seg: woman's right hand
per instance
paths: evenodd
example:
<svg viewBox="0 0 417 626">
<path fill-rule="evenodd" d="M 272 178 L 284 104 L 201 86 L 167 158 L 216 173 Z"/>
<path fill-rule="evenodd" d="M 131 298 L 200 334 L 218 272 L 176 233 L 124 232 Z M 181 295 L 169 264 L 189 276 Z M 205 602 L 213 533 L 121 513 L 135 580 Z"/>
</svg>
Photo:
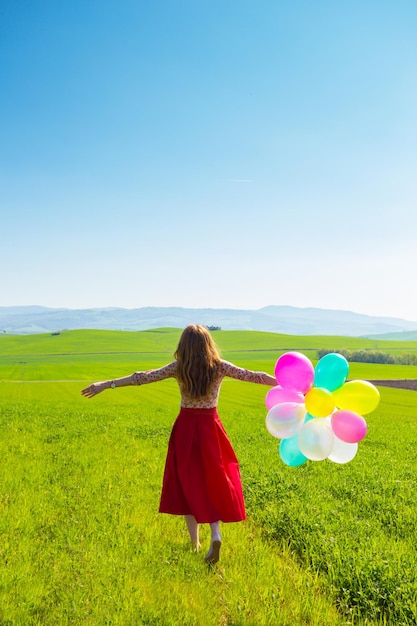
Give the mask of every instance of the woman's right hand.
<svg viewBox="0 0 417 626">
<path fill-rule="evenodd" d="M 106 382 L 96 382 L 83 389 L 81 392 L 82 395 L 87 398 L 91 398 L 95 396 L 103 391 L 108 388 Z"/>
</svg>

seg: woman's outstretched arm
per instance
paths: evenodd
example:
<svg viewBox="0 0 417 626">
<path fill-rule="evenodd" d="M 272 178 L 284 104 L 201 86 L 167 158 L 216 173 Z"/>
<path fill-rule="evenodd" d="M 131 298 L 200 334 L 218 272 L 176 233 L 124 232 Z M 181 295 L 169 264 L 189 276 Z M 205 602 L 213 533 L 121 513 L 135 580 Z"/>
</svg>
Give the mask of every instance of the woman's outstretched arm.
<svg viewBox="0 0 417 626">
<path fill-rule="evenodd" d="M 132 385 L 138 384 L 135 381 L 136 372 L 128 376 L 105 381 L 97 382 L 91 384 L 87 387 L 82 390 L 81 393 L 84 397 L 91 398 L 97 395 L 103 391 L 107 389 Z"/>
<path fill-rule="evenodd" d="M 124 377 L 93 383 L 81 391 L 81 393 L 84 397 L 91 398 L 105 390 L 110 388 L 114 389 L 120 387 L 146 384 L 159 381 L 174 376 L 176 371 L 176 362 L 173 362 L 158 369 L 150 370 L 143 372 L 135 372 L 132 374 Z"/>
<path fill-rule="evenodd" d="M 222 361 L 222 370 L 224 375 L 240 380 L 248 382 L 253 382 L 258 384 L 262 384 L 270 386 L 276 386 L 277 382 L 276 378 L 265 372 L 254 371 L 239 367 L 227 361 Z"/>
</svg>

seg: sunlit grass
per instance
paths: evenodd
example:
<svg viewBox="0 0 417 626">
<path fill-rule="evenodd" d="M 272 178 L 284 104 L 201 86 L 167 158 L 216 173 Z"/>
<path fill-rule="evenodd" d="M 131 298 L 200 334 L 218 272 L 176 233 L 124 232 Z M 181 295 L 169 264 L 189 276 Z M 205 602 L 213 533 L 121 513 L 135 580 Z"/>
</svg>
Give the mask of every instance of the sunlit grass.
<svg viewBox="0 0 417 626">
<path fill-rule="evenodd" d="M 116 376 L 168 362 L 172 353 L 95 355 L 85 333 L 83 355 L 40 355 L 28 352 L 25 371 L 13 353 L 0 358 L 0 586 L 0 624 L 100 624 L 136 625 L 145 624 L 266 624 L 296 626 L 304 624 L 415 624 L 417 620 L 416 492 L 415 481 L 417 426 L 417 393 L 381 387 L 381 404 L 367 419 L 369 430 L 354 460 L 345 465 L 311 461 L 299 468 L 287 468 L 278 457 L 278 442 L 265 429 L 265 387 L 224 380 L 219 411 L 240 460 L 248 517 L 244 523 L 223 525 L 224 543 L 220 565 L 208 569 L 203 558 L 209 542 L 208 528 L 202 527 L 203 551 L 197 555 L 191 551 L 183 519 L 157 514 L 168 436 L 180 402 L 175 381 L 105 392 L 93 400 L 82 399 L 79 391 L 88 381 Z M 245 351 L 223 354 L 241 365 L 272 372 L 277 355 L 270 351 L 251 354 L 246 342 Z M 351 378 L 409 378 L 395 366 L 351 364 Z"/>
<path fill-rule="evenodd" d="M 277 546 L 263 542 L 260 530 L 250 522 L 224 526 L 224 557 L 219 567 L 209 569 L 203 561 L 209 542 L 208 528 L 202 528 L 203 552 L 192 553 L 182 518 L 158 515 L 159 493 L 167 442 L 175 408 L 155 406 L 142 391 L 137 395 L 137 409 L 130 400 L 86 402 L 75 398 L 72 406 L 58 400 L 21 402 L 3 408 L 1 412 L 1 516 L 0 623 L 79 624 L 141 624 L 151 623 L 174 624 L 271 623 L 334 624 L 337 617 L 331 602 L 321 593 L 315 576 L 305 571 Z"/>
</svg>

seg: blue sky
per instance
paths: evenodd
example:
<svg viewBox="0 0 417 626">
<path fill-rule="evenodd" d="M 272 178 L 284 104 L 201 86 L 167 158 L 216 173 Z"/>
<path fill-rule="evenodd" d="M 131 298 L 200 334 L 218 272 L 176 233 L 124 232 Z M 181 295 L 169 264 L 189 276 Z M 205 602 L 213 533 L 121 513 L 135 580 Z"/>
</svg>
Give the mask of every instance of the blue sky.
<svg viewBox="0 0 417 626">
<path fill-rule="evenodd" d="M 257 309 L 270 304 L 338 309 L 417 320 L 417 293 L 415 288 L 417 216 L 417 5 L 414 0 L 336 1 L 140 0 L 2 1 L 0 5 L 0 199 L 2 222 L 0 306 L 37 305 L 68 308 L 167 306 Z"/>
</svg>

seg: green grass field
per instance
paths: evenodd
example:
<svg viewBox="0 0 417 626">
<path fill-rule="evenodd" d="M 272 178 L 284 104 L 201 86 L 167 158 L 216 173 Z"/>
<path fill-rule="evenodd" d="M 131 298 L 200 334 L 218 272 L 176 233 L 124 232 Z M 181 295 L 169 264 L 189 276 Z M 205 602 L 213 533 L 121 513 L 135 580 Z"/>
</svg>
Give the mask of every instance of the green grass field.
<svg viewBox="0 0 417 626">
<path fill-rule="evenodd" d="M 27 337 L 0 336 L 0 624 L 13 626 L 71 624 L 135 626 L 142 625 L 261 625 L 282 626 L 358 624 L 417 624 L 416 483 L 417 393 L 381 387 L 381 404 L 367 419 L 369 430 L 354 460 L 345 465 L 310 461 L 298 469 L 285 466 L 278 456 L 278 442 L 265 430 L 265 387 L 225 379 L 218 410 L 240 460 L 248 517 L 245 523 L 222 525 L 224 544 L 219 565 L 208 568 L 203 561 L 210 537 L 207 527 L 202 527 L 203 552 L 195 554 L 191 551 L 183 519 L 158 514 L 159 495 L 168 437 L 180 403 L 175 381 L 169 380 L 153 385 L 109 391 L 90 401 L 81 397 L 80 391 L 87 383 L 161 365 L 171 360 L 180 332 L 175 329 L 134 333 L 95 331 L 78 331 Z M 296 348 L 314 361 L 317 348 L 375 349 L 375 342 L 350 338 L 294 337 L 266 333 L 221 331 L 213 334 L 225 358 L 245 367 L 272 372 L 279 354 Z M 350 379 L 417 378 L 416 367 L 351 364 Z M 378 350 L 396 350 L 402 347 L 378 341 Z M 407 344 L 407 352 L 417 349 L 415 344 Z"/>
</svg>

